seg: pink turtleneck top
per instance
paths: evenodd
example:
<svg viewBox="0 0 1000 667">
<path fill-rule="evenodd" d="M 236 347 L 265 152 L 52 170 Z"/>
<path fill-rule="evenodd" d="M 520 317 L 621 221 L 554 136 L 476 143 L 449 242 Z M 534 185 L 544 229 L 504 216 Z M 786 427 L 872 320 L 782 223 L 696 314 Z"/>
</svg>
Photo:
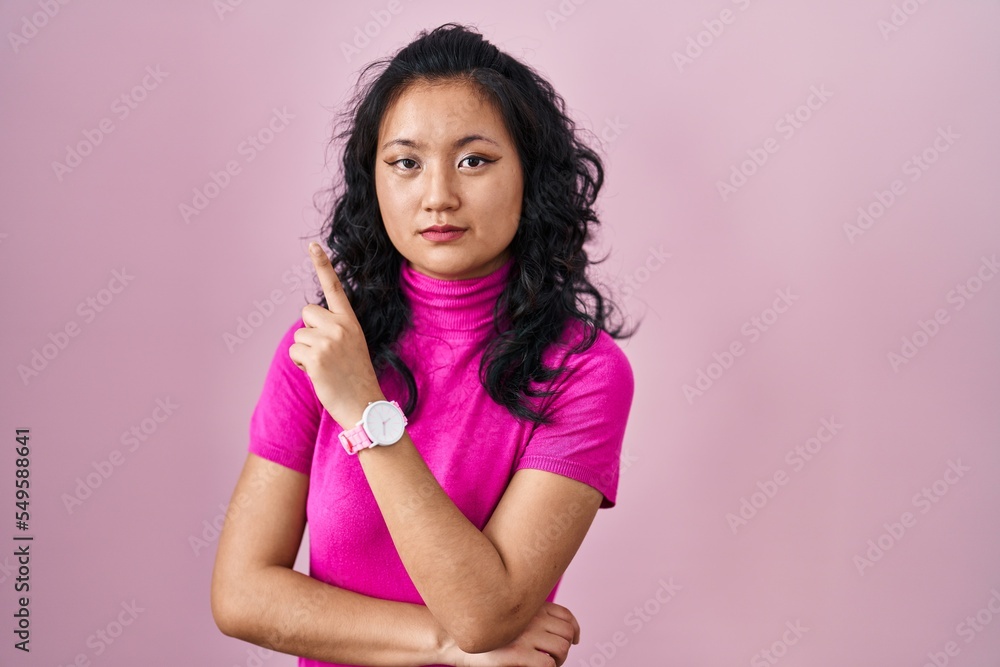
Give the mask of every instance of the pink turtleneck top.
<svg viewBox="0 0 1000 667">
<path fill-rule="evenodd" d="M 566 350 L 584 334 L 582 325 L 572 319 L 559 342 L 542 354 L 545 367 L 567 364 L 573 373 L 560 375 L 553 386 L 561 392 L 551 402 L 552 425 L 536 426 L 518 420 L 492 400 L 478 379 L 479 361 L 491 333 L 492 310 L 513 267 L 512 257 L 501 268 L 483 277 L 451 281 L 436 279 L 417 272 L 404 260 L 400 271 L 401 288 L 412 309 L 414 326 L 405 330 L 400 340 L 400 354 L 414 374 L 419 399 L 406 427 L 411 439 L 444 491 L 477 529 L 483 530 L 516 470 L 530 467 L 571 478 L 598 489 L 603 495 L 602 508 L 614 507 L 619 476 L 619 459 L 634 388 L 631 364 L 616 342 L 603 330 L 589 351 L 565 358 Z M 399 557 L 357 457 L 346 454 L 337 436 L 343 429 L 323 408 L 306 373 L 295 366 L 288 354 L 295 330 L 305 326 L 300 317 L 283 335 L 274 354 L 249 425 L 249 452 L 310 476 L 307 506 L 310 552 L 310 576 L 335 586 L 378 598 L 423 604 Z M 386 398 L 405 405 L 405 385 L 393 370 L 379 380 Z M 299 658 L 299 667 L 316 667 L 334 664 Z M 546 599 L 553 601 L 558 583 Z"/>
</svg>

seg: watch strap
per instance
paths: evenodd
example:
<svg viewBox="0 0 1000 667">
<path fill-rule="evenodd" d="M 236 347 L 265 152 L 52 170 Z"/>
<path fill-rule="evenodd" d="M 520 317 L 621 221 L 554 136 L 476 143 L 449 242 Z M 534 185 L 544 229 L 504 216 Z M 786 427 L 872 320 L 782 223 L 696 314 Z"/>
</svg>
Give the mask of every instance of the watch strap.
<svg viewBox="0 0 1000 667">
<path fill-rule="evenodd" d="M 364 427 L 364 414 L 354 427 L 338 434 L 338 438 L 349 455 L 356 455 L 360 450 L 378 446 L 379 443 L 373 441 Z M 399 404 L 394 400 L 390 401 L 385 401 L 396 407 L 401 412 L 404 427 L 407 425 L 408 421 Z M 378 401 L 372 401 L 367 405 L 369 406 Z"/>
<path fill-rule="evenodd" d="M 363 426 L 363 422 L 359 421 L 356 426 L 351 429 L 342 432 L 337 435 L 340 441 L 349 455 L 355 455 L 359 451 L 376 445 L 369 437 Z"/>
</svg>

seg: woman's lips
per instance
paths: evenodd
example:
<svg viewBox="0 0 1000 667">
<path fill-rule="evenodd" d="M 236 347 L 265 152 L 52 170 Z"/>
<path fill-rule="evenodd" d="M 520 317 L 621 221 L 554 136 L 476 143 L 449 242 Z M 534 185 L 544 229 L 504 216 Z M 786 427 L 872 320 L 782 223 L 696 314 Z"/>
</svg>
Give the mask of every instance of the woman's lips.
<svg viewBox="0 0 1000 667">
<path fill-rule="evenodd" d="M 462 236 L 466 230 L 461 230 L 439 231 L 429 230 L 421 233 L 422 237 L 430 241 L 437 242 L 441 242 L 455 240 Z"/>
</svg>

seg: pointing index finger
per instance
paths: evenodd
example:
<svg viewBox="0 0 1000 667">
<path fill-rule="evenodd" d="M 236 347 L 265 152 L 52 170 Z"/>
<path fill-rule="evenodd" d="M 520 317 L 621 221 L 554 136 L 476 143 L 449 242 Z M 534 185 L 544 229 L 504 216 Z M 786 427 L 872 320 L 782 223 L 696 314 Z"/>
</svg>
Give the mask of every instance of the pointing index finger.
<svg viewBox="0 0 1000 667">
<path fill-rule="evenodd" d="M 344 291 L 341 283 L 326 254 L 318 243 L 313 242 L 309 244 L 310 255 L 326 299 L 328 309 L 332 312 L 354 312 Z"/>
</svg>

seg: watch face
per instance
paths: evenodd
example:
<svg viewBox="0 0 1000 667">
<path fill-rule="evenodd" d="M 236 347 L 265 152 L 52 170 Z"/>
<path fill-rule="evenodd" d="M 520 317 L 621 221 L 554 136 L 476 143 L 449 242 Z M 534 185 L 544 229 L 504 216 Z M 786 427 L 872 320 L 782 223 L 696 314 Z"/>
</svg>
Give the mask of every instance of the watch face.
<svg viewBox="0 0 1000 667">
<path fill-rule="evenodd" d="M 365 421 L 365 427 L 373 442 L 383 445 L 393 444 L 401 438 L 405 427 L 404 416 L 400 409 L 386 401 L 378 401 L 369 407 Z"/>
</svg>

